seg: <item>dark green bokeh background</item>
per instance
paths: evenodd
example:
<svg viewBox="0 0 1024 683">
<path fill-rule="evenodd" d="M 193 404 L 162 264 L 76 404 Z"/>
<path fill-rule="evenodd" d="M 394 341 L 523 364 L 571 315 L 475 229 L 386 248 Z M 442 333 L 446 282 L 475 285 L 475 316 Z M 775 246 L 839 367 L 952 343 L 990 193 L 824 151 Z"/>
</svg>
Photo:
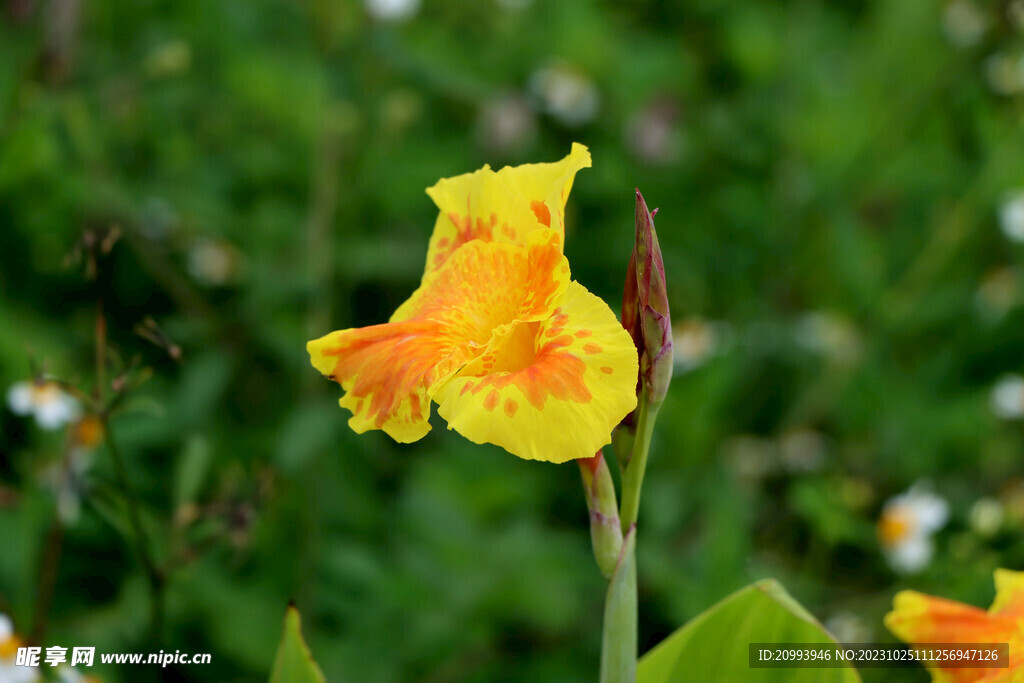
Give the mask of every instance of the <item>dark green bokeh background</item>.
<svg viewBox="0 0 1024 683">
<path fill-rule="evenodd" d="M 717 320 L 720 343 L 705 364 L 677 376 L 658 425 L 643 503 L 639 551 L 643 649 L 703 609 L 757 578 L 775 576 L 820 619 L 857 618 L 873 639 L 888 639 L 880 621 L 897 589 L 910 587 L 988 606 L 993 567 L 1024 568 L 1020 520 L 1010 513 L 994 536 L 972 531 L 969 510 L 982 497 L 998 498 L 1012 513 L 1024 469 L 1020 425 L 993 417 L 988 393 L 1000 374 L 1024 370 L 1019 246 L 999 233 L 998 206 L 1024 183 L 1024 112 L 1020 98 L 991 89 L 992 55 L 1020 55 L 1019 2 L 973 4 L 988 30 L 971 46 L 957 45 L 957 14 L 933 0 L 597 2 L 426 2 L 408 22 L 375 21 L 358 2 L 244 0 L 82 0 L 77 20 L 69 0 L 6 0 L 0 31 L 0 385 L 27 378 L 30 354 L 57 376 L 90 388 L 96 289 L 105 297 L 113 346 L 126 357 L 138 355 L 156 371 L 115 425 L 164 560 L 174 561 L 164 651 L 213 652 L 213 665 L 163 672 L 174 681 L 250 681 L 266 677 L 288 599 L 297 600 L 312 649 L 330 681 L 594 681 L 604 586 L 591 557 L 577 468 L 520 461 L 492 446 L 474 446 L 438 423 L 422 442 L 400 447 L 380 433 L 352 434 L 336 401 L 340 392 L 309 367 L 304 341 L 331 330 L 380 322 L 417 286 L 435 213 L 424 187 L 479 166 L 561 159 L 575 140 L 590 146 L 595 166 L 579 174 L 569 205 L 567 247 L 575 278 L 617 307 L 631 244 L 634 185 L 656 206 L 675 319 Z M 88 498 L 79 521 L 67 531 L 47 644 L 92 645 L 106 652 L 143 650 L 147 615 L 146 581 L 108 506 Z M 0 415 L 0 608 L 28 630 L 52 501 L 38 471 L 60 453 L 60 438 L 5 410 Z M 901 579 L 886 566 L 872 528 L 883 501 L 924 477 L 951 503 L 952 520 L 937 538 L 937 557 L 920 576 Z M 530 78 L 549 65 L 575 72 L 598 92 L 599 107 L 591 120 L 569 124 L 541 107 Z M 115 223 L 125 232 L 94 285 L 61 263 L 83 231 Z M 795 432 L 814 434 L 824 459 L 806 471 L 768 462 L 780 438 Z M 149 314 L 184 350 L 180 365 L 131 332 Z M 806 343 L 807 320 L 827 321 L 819 349 Z M 100 671 L 105 680 L 144 680 L 152 671 Z M 110 481 L 110 458 L 100 449 L 93 476 Z M 225 261 L 211 276 L 197 260 L 212 251 Z M 904 673 L 872 670 L 865 680 L 910 680 Z M 509 139 L 487 127 L 514 112 Z"/>
</svg>

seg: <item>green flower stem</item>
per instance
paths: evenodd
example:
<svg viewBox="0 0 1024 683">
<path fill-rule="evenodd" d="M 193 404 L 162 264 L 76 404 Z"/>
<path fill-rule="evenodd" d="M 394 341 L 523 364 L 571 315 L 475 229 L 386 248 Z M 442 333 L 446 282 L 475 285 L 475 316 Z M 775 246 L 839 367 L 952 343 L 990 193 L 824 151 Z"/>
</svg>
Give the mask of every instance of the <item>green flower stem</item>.
<svg viewBox="0 0 1024 683">
<path fill-rule="evenodd" d="M 625 536 L 620 557 L 609 583 L 605 606 L 599 683 L 635 683 L 637 663 L 637 582 L 635 555 L 636 526 L 632 526 Z"/>
<path fill-rule="evenodd" d="M 621 526 L 624 536 L 621 555 L 610 581 L 605 606 L 600 679 L 600 683 L 635 683 L 637 662 L 637 579 L 635 555 L 636 527 L 641 491 L 653 429 L 660 403 L 651 404 L 645 380 L 641 393 L 638 414 L 636 438 L 628 461 L 623 469 L 622 484 Z"/>
<path fill-rule="evenodd" d="M 623 471 L 622 484 L 622 502 L 620 512 L 621 525 L 624 534 L 637 522 L 642 485 L 645 473 L 653 429 L 661 402 L 654 404 L 649 403 L 649 392 L 645 380 L 639 401 L 636 437 L 630 457 Z"/>
</svg>

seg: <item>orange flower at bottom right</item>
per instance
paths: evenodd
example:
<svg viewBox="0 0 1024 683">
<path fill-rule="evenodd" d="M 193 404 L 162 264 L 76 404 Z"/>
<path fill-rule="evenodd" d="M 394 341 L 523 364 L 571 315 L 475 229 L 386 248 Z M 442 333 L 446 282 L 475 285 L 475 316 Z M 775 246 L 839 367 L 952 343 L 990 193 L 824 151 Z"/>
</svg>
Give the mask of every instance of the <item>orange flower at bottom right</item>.
<svg viewBox="0 0 1024 683">
<path fill-rule="evenodd" d="M 958 668 L 927 664 L 934 683 L 962 683 L 982 681 L 986 683 L 1024 683 L 1024 573 L 997 568 L 995 572 L 996 597 L 991 607 L 986 610 L 954 601 L 922 594 L 915 591 L 902 591 L 895 596 L 893 611 L 886 615 L 885 624 L 895 636 L 912 645 L 932 643 L 1009 643 L 1009 668 Z"/>
</svg>

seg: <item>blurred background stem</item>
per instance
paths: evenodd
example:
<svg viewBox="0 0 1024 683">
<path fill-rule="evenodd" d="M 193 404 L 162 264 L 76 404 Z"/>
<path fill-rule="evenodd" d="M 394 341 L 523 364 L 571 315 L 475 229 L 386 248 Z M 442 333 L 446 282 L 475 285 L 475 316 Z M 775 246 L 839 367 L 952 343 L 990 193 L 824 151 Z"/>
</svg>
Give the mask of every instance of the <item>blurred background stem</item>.
<svg viewBox="0 0 1024 683">
<path fill-rule="evenodd" d="M 104 415 L 104 432 L 107 446 L 114 464 L 116 477 L 127 501 L 129 519 L 132 527 L 136 550 L 147 576 L 151 597 L 150 636 L 154 642 L 158 642 L 163 626 L 165 607 L 165 576 L 156 563 L 151 551 L 151 543 L 142 521 L 137 492 L 130 482 L 124 460 L 114 440 L 108 420 Z"/>
<path fill-rule="evenodd" d="M 40 570 L 30 638 L 30 643 L 42 644 L 47 630 L 49 614 L 54 595 L 64 537 L 64 526 L 61 521 L 55 506 L 43 549 L 40 565 Z"/>
<path fill-rule="evenodd" d="M 158 643 L 163 629 L 165 606 L 165 576 L 157 565 L 151 550 L 151 543 L 142 521 L 138 493 L 130 481 L 124 459 L 114 439 L 109 419 L 111 409 L 117 398 L 108 405 L 104 405 L 107 346 L 107 328 L 102 297 L 97 297 L 97 310 L 95 330 L 96 362 L 96 380 L 94 396 L 97 407 L 101 410 L 102 432 L 113 463 L 118 484 L 126 500 L 128 513 L 137 554 L 147 576 L 151 599 L 150 628 L 149 636 L 154 643 Z"/>
</svg>

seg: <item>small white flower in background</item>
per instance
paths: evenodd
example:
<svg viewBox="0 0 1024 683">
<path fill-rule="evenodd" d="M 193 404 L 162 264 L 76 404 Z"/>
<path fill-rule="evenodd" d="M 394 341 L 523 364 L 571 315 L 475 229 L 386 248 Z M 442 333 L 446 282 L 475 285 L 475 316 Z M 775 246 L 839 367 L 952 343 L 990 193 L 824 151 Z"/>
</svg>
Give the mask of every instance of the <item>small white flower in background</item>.
<svg viewBox="0 0 1024 683">
<path fill-rule="evenodd" d="M 70 431 L 70 446 L 66 457 L 59 462 L 52 464 L 40 473 L 41 482 L 54 493 L 56 500 L 58 517 L 67 526 L 73 526 L 77 521 L 80 514 L 82 501 L 90 489 L 89 472 L 92 465 L 94 453 L 104 436 L 104 425 L 100 418 L 92 413 L 78 421 Z"/>
<path fill-rule="evenodd" d="M 989 57 L 984 63 L 985 75 L 992 90 L 998 94 L 1010 96 L 1024 92 L 1024 56 L 1017 56 L 1004 53 L 998 53 Z"/>
<path fill-rule="evenodd" d="M 13 623 L 9 617 L 5 614 L 0 613 L 0 646 L 9 643 L 15 636 Z"/>
<path fill-rule="evenodd" d="M 146 57 L 143 63 L 143 67 L 147 74 L 155 78 L 169 77 L 181 74 L 188 70 L 192 63 L 192 50 L 190 44 L 181 40 L 172 40 L 163 43 L 152 49 Z"/>
<path fill-rule="evenodd" d="M 13 623 L 7 615 L 0 613 L 0 683 L 35 683 L 40 680 L 38 668 L 34 667 L 16 666 L 17 649 L 24 646 L 22 642 L 15 633 Z"/>
<path fill-rule="evenodd" d="M 843 365 L 852 365 L 860 358 L 862 351 L 862 344 L 859 333 L 853 323 L 842 314 L 828 311 L 815 311 L 805 315 L 798 321 L 795 332 L 796 342 L 801 346 L 813 352 L 821 354 Z"/>
<path fill-rule="evenodd" d="M 746 434 L 736 435 L 725 439 L 720 446 L 720 456 L 739 478 L 754 481 L 784 471 L 796 473 L 814 471 L 820 469 L 826 457 L 827 441 L 823 435 L 809 428 L 799 428 L 785 432 L 775 439 Z"/>
<path fill-rule="evenodd" d="M 596 86 L 583 72 L 567 64 L 556 62 L 543 67 L 535 72 L 529 79 L 529 89 L 540 102 L 545 111 L 566 125 L 575 126 L 590 122 L 596 115 L 599 105 L 599 96 Z"/>
<path fill-rule="evenodd" d="M 1019 419 L 1024 416 L 1024 378 L 1016 374 L 1007 374 L 1000 378 L 992 389 L 990 396 L 991 408 L 995 415 L 1003 419 Z"/>
<path fill-rule="evenodd" d="M 775 443 L 771 440 L 763 437 L 751 435 L 737 435 L 728 438 L 719 446 L 721 457 L 739 478 L 749 480 L 757 480 L 770 474 L 778 468 L 778 455 Z"/>
<path fill-rule="evenodd" d="M 920 484 L 916 484 L 906 492 L 892 498 L 885 504 L 878 522 L 878 535 L 884 553 L 891 567 L 901 573 L 916 573 L 928 566 L 934 552 L 933 535 L 947 523 L 949 516 L 949 507 L 946 501 Z"/>
<path fill-rule="evenodd" d="M 365 0 L 365 5 L 368 12 L 373 18 L 382 21 L 401 21 L 410 19 L 418 12 L 420 4 L 420 0 Z"/>
<path fill-rule="evenodd" d="M 1005 201 L 1001 206 L 999 212 L 1000 227 L 1005 236 L 1009 239 L 1015 242 L 1024 242 L 1024 193 L 1016 193 Z"/>
<path fill-rule="evenodd" d="M 44 429 L 51 430 L 60 428 L 67 423 L 76 420 L 82 412 L 77 400 L 66 392 L 55 382 L 44 380 L 19 382 L 11 386 L 7 394 L 9 408 L 16 414 L 24 416 L 33 415 L 38 425 Z"/>
<path fill-rule="evenodd" d="M 188 253 L 188 271 L 200 283 L 210 287 L 216 287 L 228 285 L 237 279 L 241 266 L 241 256 L 236 248 L 225 240 L 201 238 L 196 240 Z"/>
<path fill-rule="evenodd" d="M 779 456 L 782 467 L 791 472 L 808 472 L 820 469 L 824 462 L 826 453 L 826 438 L 818 432 L 808 428 L 801 428 L 786 432 L 779 439 Z"/>
<path fill-rule="evenodd" d="M 972 529 L 980 536 L 987 537 L 994 536 L 1001 528 L 1004 516 L 1002 504 L 996 499 L 985 497 L 978 500 L 973 504 L 969 513 L 969 518 Z"/>
<path fill-rule="evenodd" d="M 980 314 L 987 318 L 990 322 L 998 322 L 1017 304 L 1020 277 L 1016 269 L 1009 267 L 999 267 L 985 274 L 982 279 L 975 294 L 975 302 Z"/>
<path fill-rule="evenodd" d="M 1024 30 L 1024 0 L 1012 0 L 1006 9 L 1007 14 L 1013 27 L 1019 31 Z"/>
<path fill-rule="evenodd" d="M 479 112 L 476 127 L 479 144 L 489 150 L 506 153 L 522 149 L 532 143 L 536 136 L 537 127 L 535 114 L 523 95 L 512 93 L 493 98 L 485 103 Z"/>
<path fill-rule="evenodd" d="M 52 491 L 55 497 L 58 517 L 65 526 L 73 526 L 79 519 L 83 499 L 89 491 L 90 484 L 88 476 L 93 460 L 93 451 L 81 449 L 72 449 L 65 461 L 53 464 L 43 470 L 39 475 L 43 484 Z"/>
<path fill-rule="evenodd" d="M 625 136 L 628 147 L 634 156 L 647 163 L 655 165 L 668 165 L 676 162 L 682 157 L 683 142 L 680 128 L 678 124 L 679 108 L 671 99 L 663 99 L 651 103 L 632 114 L 626 124 Z"/>
<path fill-rule="evenodd" d="M 966 48 L 977 44 L 984 34 L 988 27 L 986 17 L 972 0 L 953 0 L 946 4 L 942 17 L 942 26 L 948 40 L 957 47 Z"/>
<path fill-rule="evenodd" d="M 824 624 L 827 631 L 833 635 L 840 644 L 872 642 L 874 634 L 873 629 L 859 616 L 852 612 L 843 610 L 834 614 L 826 620 Z"/>
<path fill-rule="evenodd" d="M 678 372 L 686 372 L 702 365 L 714 355 L 723 351 L 726 344 L 732 337 L 731 329 L 726 323 L 710 323 L 698 318 L 688 318 L 673 326 L 673 364 Z"/>
</svg>

